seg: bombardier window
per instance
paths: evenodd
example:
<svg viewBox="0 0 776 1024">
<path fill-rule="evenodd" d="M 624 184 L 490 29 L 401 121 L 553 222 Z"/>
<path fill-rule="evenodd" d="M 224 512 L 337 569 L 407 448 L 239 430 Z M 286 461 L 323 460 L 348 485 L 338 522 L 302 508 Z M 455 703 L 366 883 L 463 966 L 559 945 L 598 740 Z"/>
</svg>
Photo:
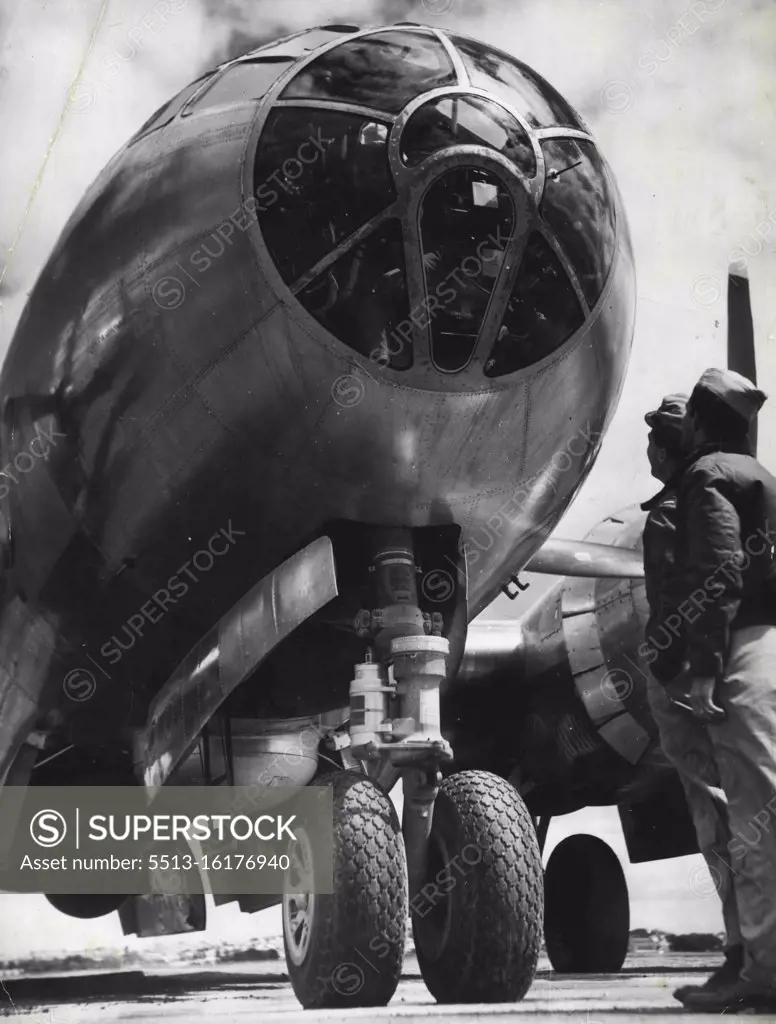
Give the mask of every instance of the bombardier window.
<svg viewBox="0 0 776 1024">
<path fill-rule="evenodd" d="M 399 220 L 391 219 L 325 270 L 297 296 L 305 307 L 328 331 L 356 351 L 382 365 L 397 369 L 406 369 L 412 365 L 412 343 L 407 328 L 410 323 L 402 231 Z"/>
<path fill-rule="evenodd" d="M 437 367 L 448 372 L 454 372 L 466 366 L 474 350 L 493 289 L 503 263 L 505 250 L 514 224 L 514 207 L 506 187 L 490 172 L 473 168 L 458 168 L 443 175 L 432 184 L 424 197 L 421 212 L 420 227 L 427 296 L 425 314 L 429 322 L 432 360 Z"/>
<path fill-rule="evenodd" d="M 411 116 L 402 132 L 401 145 L 402 159 L 410 166 L 416 166 L 433 153 L 451 146 L 463 144 L 486 146 L 498 152 L 515 163 L 526 176 L 533 177 L 536 173 L 536 163 L 533 149 L 525 131 L 514 117 L 497 104 L 478 96 L 455 95 L 430 101 L 422 106 Z"/>
<path fill-rule="evenodd" d="M 584 127 L 565 100 L 551 85 L 525 65 L 511 57 L 472 39 L 451 34 L 451 39 L 462 56 L 473 86 L 487 90 L 521 114 L 534 127 L 561 125 L 576 128 Z"/>
<path fill-rule="evenodd" d="M 616 245 L 614 206 L 603 160 L 592 142 L 567 139 L 554 139 L 541 142 L 547 169 L 547 175 L 540 213 L 555 235 L 574 269 L 589 306 L 594 306 L 603 288 L 613 261 Z"/>
<path fill-rule="evenodd" d="M 436 37 L 407 31 L 385 31 L 346 42 L 323 54 L 300 72 L 281 94 L 281 99 L 313 98 L 335 100 L 368 106 L 391 113 L 398 112 L 412 99 L 427 90 L 457 83 L 453 66 L 442 43 Z"/>
<path fill-rule="evenodd" d="M 292 284 L 353 232 L 394 201 L 395 191 L 387 159 L 387 126 L 360 115 L 336 111 L 292 107 L 275 109 L 270 113 L 261 136 L 256 159 L 254 184 L 259 224 L 269 252 L 286 284 Z"/>
<path fill-rule="evenodd" d="M 293 63 L 291 58 L 271 58 L 244 61 L 230 66 L 216 79 L 212 86 L 200 95 L 188 109 L 187 113 L 211 107 L 255 101 L 262 98 L 272 87 L 285 70 Z"/>
<path fill-rule="evenodd" d="M 584 323 L 584 315 L 572 286 L 560 262 L 546 240 L 537 232 L 533 232 L 529 237 L 515 286 L 510 297 L 496 341 L 484 368 L 485 375 L 489 377 L 501 376 L 535 364 L 560 347 Z"/>
</svg>

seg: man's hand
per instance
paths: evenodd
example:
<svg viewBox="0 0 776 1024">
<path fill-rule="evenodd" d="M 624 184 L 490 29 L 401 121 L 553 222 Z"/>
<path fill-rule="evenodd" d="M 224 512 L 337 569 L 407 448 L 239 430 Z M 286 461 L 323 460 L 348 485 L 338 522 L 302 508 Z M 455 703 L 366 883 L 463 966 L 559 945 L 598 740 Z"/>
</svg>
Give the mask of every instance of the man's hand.
<svg viewBox="0 0 776 1024">
<path fill-rule="evenodd" d="M 665 690 L 670 701 L 688 711 L 692 710 L 690 703 L 690 692 L 693 681 L 689 671 L 689 662 L 684 662 L 680 671 L 674 678 L 664 684 Z"/>
<path fill-rule="evenodd" d="M 671 701 L 685 704 L 689 704 L 689 693 L 692 682 L 692 677 L 690 677 L 684 666 L 682 671 L 671 680 L 664 684 L 665 691 Z"/>
<path fill-rule="evenodd" d="M 704 722 L 711 723 L 725 718 L 725 710 L 714 703 L 714 693 L 716 686 L 716 679 L 713 677 L 693 678 L 689 696 L 690 702 L 694 716 Z"/>
</svg>

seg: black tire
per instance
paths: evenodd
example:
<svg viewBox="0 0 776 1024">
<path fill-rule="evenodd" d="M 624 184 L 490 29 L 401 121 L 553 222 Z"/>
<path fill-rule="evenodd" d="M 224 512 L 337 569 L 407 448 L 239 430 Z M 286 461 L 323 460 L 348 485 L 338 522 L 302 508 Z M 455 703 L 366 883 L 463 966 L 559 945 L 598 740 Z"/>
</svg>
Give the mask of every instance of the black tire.
<svg viewBox="0 0 776 1024">
<path fill-rule="evenodd" d="M 607 844 L 595 836 L 579 834 L 564 839 L 553 851 L 549 859 L 545 875 L 545 936 L 547 953 L 555 971 L 563 973 L 616 973 L 621 969 L 628 952 L 630 919 L 628 890 L 624 873 L 617 856 Z"/>
<path fill-rule="evenodd" d="M 541 857 L 532 821 L 520 796 L 510 784 L 498 776 L 484 771 L 467 771 L 445 778 L 434 806 L 426 884 L 410 903 L 417 956 L 424 981 L 438 1003 L 506 1002 L 521 1000 L 534 980 L 542 935 L 543 887 Z"/>
<path fill-rule="evenodd" d="M 401 975 L 406 936 L 407 898 L 406 866 L 403 840 L 395 810 L 388 796 L 368 778 L 351 770 L 326 778 L 326 784 L 333 786 L 334 828 L 334 894 L 312 896 L 306 926 L 304 922 L 303 897 L 285 895 L 283 901 L 283 927 L 287 969 L 296 996 L 304 1008 L 385 1006 L 394 994 Z"/>
<path fill-rule="evenodd" d="M 56 910 L 65 915 L 83 920 L 94 919 L 108 915 L 118 910 L 129 897 L 122 894 L 46 894 L 46 899 Z"/>
</svg>

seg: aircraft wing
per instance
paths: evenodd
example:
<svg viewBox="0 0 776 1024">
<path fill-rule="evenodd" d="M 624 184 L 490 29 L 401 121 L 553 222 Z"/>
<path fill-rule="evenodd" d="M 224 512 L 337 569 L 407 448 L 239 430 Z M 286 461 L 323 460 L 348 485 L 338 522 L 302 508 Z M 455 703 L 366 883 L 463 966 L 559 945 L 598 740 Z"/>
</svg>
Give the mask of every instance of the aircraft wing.
<svg viewBox="0 0 776 1024">
<path fill-rule="evenodd" d="M 549 538 L 542 547 L 525 566 L 525 571 L 555 575 L 582 577 L 636 578 L 644 578 L 643 556 L 640 550 L 622 548 L 579 540 Z"/>
</svg>

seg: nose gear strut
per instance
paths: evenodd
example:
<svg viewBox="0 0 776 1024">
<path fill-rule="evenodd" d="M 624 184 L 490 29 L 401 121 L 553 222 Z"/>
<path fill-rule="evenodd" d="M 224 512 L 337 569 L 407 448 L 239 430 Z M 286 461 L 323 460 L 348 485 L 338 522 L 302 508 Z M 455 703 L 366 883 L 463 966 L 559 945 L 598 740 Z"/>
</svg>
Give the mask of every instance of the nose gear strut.
<svg viewBox="0 0 776 1024">
<path fill-rule="evenodd" d="M 311 939 L 302 954 L 295 932 L 283 919 L 288 969 L 296 993 L 305 1006 L 384 1005 L 394 992 L 401 970 L 408 903 L 419 963 L 428 988 L 439 1002 L 513 1001 L 522 998 L 534 978 L 541 940 L 542 862 L 532 820 L 518 793 L 508 781 L 484 771 L 466 771 L 443 778 L 441 768 L 453 760 L 453 751 L 441 732 L 441 689 L 446 680 L 449 645 L 441 613 L 425 613 L 419 608 L 416 565 L 411 529 L 375 529 L 372 562 L 375 608 L 359 610 L 353 626 L 367 648 L 350 684 L 349 737 L 349 756 L 367 766 L 367 775 L 347 771 L 334 774 L 335 894 L 315 899 L 306 912 Z M 400 775 L 403 787 L 402 845 L 396 813 L 387 795 Z M 374 967 L 368 975 L 362 971 L 362 960 Z M 401 854 L 406 853 L 406 876 Z"/>
<path fill-rule="evenodd" d="M 449 652 L 449 641 L 441 635 L 426 635 L 429 628 L 441 627 L 441 616 L 424 615 L 418 604 L 417 575 L 411 532 L 403 530 L 389 531 L 384 543 L 377 545 L 372 565 L 378 608 L 358 614 L 362 634 L 371 634 L 374 651 L 370 648 L 363 663 L 356 665 L 350 692 L 350 732 L 353 755 L 370 762 L 378 776 L 387 766 L 401 770 L 404 792 L 403 829 L 407 854 L 410 895 L 414 895 L 422 886 L 426 870 L 425 852 L 431 827 L 433 806 L 441 780 L 440 765 L 453 759 L 452 749 L 441 733 L 440 688 L 446 677 L 446 658 Z"/>
</svg>

